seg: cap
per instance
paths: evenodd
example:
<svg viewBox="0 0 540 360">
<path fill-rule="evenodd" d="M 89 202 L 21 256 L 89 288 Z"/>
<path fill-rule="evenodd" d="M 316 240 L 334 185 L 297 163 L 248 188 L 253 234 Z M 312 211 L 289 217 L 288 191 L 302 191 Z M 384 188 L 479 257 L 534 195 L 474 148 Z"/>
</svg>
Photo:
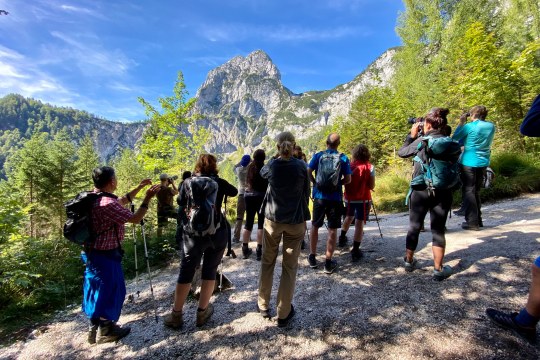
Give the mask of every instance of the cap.
<svg viewBox="0 0 540 360">
<path fill-rule="evenodd" d="M 162 173 L 160 176 L 160 180 L 166 180 L 170 177 L 165 173 Z"/>
<path fill-rule="evenodd" d="M 251 159 L 250 155 L 243 155 L 241 161 L 240 160 L 240 165 L 244 167 L 248 165 L 250 163 Z"/>
</svg>

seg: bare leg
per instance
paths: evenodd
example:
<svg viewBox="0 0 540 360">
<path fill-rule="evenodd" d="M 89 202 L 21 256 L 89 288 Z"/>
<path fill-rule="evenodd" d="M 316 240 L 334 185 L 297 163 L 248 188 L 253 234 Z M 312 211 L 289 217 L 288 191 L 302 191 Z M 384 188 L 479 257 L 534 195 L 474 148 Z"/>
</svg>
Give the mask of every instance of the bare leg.
<svg viewBox="0 0 540 360">
<path fill-rule="evenodd" d="M 328 229 L 328 237 L 327 244 L 326 257 L 327 259 L 331 259 L 335 250 L 337 238 L 337 229 Z"/>
<path fill-rule="evenodd" d="M 248 244 L 250 240 L 251 236 L 251 230 L 244 229 L 242 236 L 242 240 L 243 244 Z"/>
<path fill-rule="evenodd" d="M 175 294 L 175 298 L 174 302 L 173 309 L 176 312 L 181 312 L 188 294 L 191 287 L 190 283 L 185 284 L 181 284 L 177 283 L 176 285 Z"/>
<path fill-rule="evenodd" d="M 445 250 L 445 248 L 434 246 L 432 246 L 432 250 L 434 261 L 434 267 L 435 269 L 440 271 L 442 268 L 443 261 Z"/>
<path fill-rule="evenodd" d="M 257 243 L 258 245 L 262 245 L 263 229 L 258 229 L 257 232 Z"/>
<path fill-rule="evenodd" d="M 310 232 L 310 237 L 311 235 L 310 242 L 310 254 L 315 254 L 317 253 L 318 233 L 319 228 L 312 225 Z"/>
<path fill-rule="evenodd" d="M 414 251 L 412 250 L 406 249 L 406 255 L 405 257 L 407 262 L 409 262 L 409 263 L 413 261 Z"/>
<path fill-rule="evenodd" d="M 361 243 L 363 238 L 363 228 L 364 222 L 361 220 L 356 220 L 355 223 L 354 242 L 356 242 Z M 352 221 L 352 216 L 351 219 Z"/>
<path fill-rule="evenodd" d="M 199 305 L 198 305 L 200 309 L 205 309 L 208 307 L 209 301 L 213 293 L 215 286 L 215 280 L 203 280 L 201 285 L 201 289 L 199 299 Z"/>
<path fill-rule="evenodd" d="M 354 216 L 346 216 L 342 226 L 341 229 L 343 232 L 347 232 L 348 231 L 351 224 L 354 218 Z"/>
</svg>

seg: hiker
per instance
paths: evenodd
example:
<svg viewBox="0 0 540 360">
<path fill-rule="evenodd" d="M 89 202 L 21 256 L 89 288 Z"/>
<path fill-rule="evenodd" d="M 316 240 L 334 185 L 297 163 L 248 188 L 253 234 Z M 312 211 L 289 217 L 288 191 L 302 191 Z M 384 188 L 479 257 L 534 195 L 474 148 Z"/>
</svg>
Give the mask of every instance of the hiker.
<svg viewBox="0 0 540 360">
<path fill-rule="evenodd" d="M 196 323 L 198 327 L 203 326 L 209 319 L 213 313 L 213 306 L 209 301 L 215 287 L 216 273 L 227 245 L 228 236 L 225 217 L 221 214 L 221 206 L 225 196 L 237 196 L 238 190 L 234 186 L 218 176 L 217 161 L 216 156 L 209 154 L 203 154 L 198 157 L 193 176 L 182 183 L 178 202 L 180 206 L 179 219 L 184 225 L 183 240 L 183 249 L 184 255 L 181 261 L 179 275 L 177 281 L 173 307 L 170 314 L 164 316 L 164 325 L 173 328 L 180 328 L 183 324 L 183 307 L 190 289 L 196 268 L 203 258 L 201 274 L 202 282 L 196 317 Z M 215 230 L 213 234 L 198 236 L 196 232 L 192 233 L 188 232 L 186 228 L 196 216 L 191 211 L 195 208 L 190 208 L 190 204 L 194 204 L 197 200 L 208 201 L 215 201 L 210 208 L 213 213 L 209 213 L 210 217 L 216 216 L 214 226 Z M 200 191 L 205 191 L 214 187 L 215 191 L 211 195 L 216 197 L 211 199 L 207 198 L 201 199 L 201 196 L 210 195 L 195 193 L 195 185 L 201 183 Z M 202 221 L 210 222 L 211 218 L 205 219 L 196 218 Z M 188 220 L 186 212 L 190 212 L 192 218 Z"/>
<path fill-rule="evenodd" d="M 248 166 L 246 181 L 246 188 L 244 197 L 246 206 L 246 219 L 242 239 L 242 251 L 244 260 L 250 257 L 253 251 L 249 247 L 249 243 L 254 223 L 255 215 L 257 215 L 258 221 L 258 227 L 256 239 L 257 243 L 256 252 L 256 260 L 260 261 L 262 256 L 262 239 L 264 219 L 264 215 L 262 205 L 268 184 L 267 180 L 261 177 L 260 171 L 264 165 L 266 155 L 263 149 L 257 149 L 253 155 L 253 159 Z"/>
<path fill-rule="evenodd" d="M 246 207 L 245 202 L 245 196 L 244 198 L 246 183 L 247 171 L 247 167 L 251 161 L 250 155 L 243 155 L 240 162 L 234 167 L 234 172 L 237 177 L 238 181 L 238 194 L 236 212 L 236 221 L 234 230 L 233 241 L 236 242 L 240 242 L 240 235 Z"/>
<path fill-rule="evenodd" d="M 511 330 L 528 341 L 534 343 L 537 337 L 536 327 L 540 320 L 540 255 L 535 260 L 531 267 L 532 278 L 527 302 L 525 307 L 518 313 L 507 313 L 490 308 L 486 309 L 487 316 L 497 325 Z M 529 111 L 521 124 L 520 130 L 523 135 L 533 137 L 540 137 L 540 94 L 534 101 Z"/>
<path fill-rule="evenodd" d="M 292 157 L 295 138 L 291 132 L 281 132 L 276 138 L 279 157 L 271 160 L 261 171 L 261 175 L 268 180 L 268 190 L 266 199 L 263 244 L 263 252 L 259 280 L 258 303 L 258 310 L 265 319 L 271 317 L 269 304 L 272 290 L 274 270 L 281 240 L 283 240 L 283 255 L 281 275 L 277 297 L 277 323 L 279 327 L 286 327 L 295 314 L 292 302 L 294 294 L 300 249 L 305 233 L 305 222 L 310 219 L 308 204 L 309 200 L 309 182 L 306 162 Z"/>
<path fill-rule="evenodd" d="M 362 144 L 358 144 L 352 151 L 351 174 L 351 182 L 345 185 L 345 191 L 344 196 L 346 203 L 346 216 L 341 231 L 339 242 L 343 243 L 347 243 L 346 234 L 354 218 L 355 220 L 355 228 L 353 238 L 353 247 L 351 251 L 352 262 L 356 262 L 360 260 L 363 255 L 360 248 L 363 236 L 363 227 L 367 220 L 371 206 L 371 191 L 375 186 L 375 170 L 373 165 L 369 162 L 370 158 L 370 153 L 367 147 Z"/>
<path fill-rule="evenodd" d="M 177 176 L 173 177 L 169 177 L 166 173 L 160 175 L 161 188 L 156 196 L 157 200 L 157 236 L 160 237 L 162 236 L 163 227 L 168 223 L 168 218 L 172 218 L 177 219 L 177 213 L 174 207 L 173 202 L 174 196 L 178 194 L 178 191 L 174 183 L 174 181 Z"/>
<path fill-rule="evenodd" d="M 143 179 L 138 186 L 120 198 L 113 194 L 117 187 L 117 180 L 114 169 L 107 166 L 94 168 L 92 177 L 95 188 L 94 192 L 103 194 L 94 204 L 91 212 L 92 216 L 92 230 L 96 235 L 92 247 L 83 256 L 86 266 L 84 277 L 82 309 L 91 321 L 88 336 L 88 343 L 95 344 L 98 327 L 100 336 L 97 343 L 114 342 L 128 335 L 130 331 L 130 327 L 121 327 L 116 324 L 120 316 L 126 293 L 124 277 L 121 265 L 123 254 L 121 247 L 125 233 L 125 223 L 139 223 L 147 212 L 150 200 L 155 196 L 160 189 L 160 185 L 155 185 L 149 188 L 138 210 L 134 213 L 124 207 L 131 202 L 142 188 L 151 184 L 151 179 Z"/>
<path fill-rule="evenodd" d="M 442 108 L 434 108 L 426 116 L 423 123 L 419 122 L 413 124 L 403 146 L 399 149 L 398 154 L 401 158 L 415 157 L 411 186 L 408 198 L 410 202 L 409 219 L 409 228 L 406 238 L 406 254 L 404 258 L 404 269 L 409 272 L 414 270 L 417 262 L 414 257 L 414 253 L 417 247 L 420 230 L 428 210 L 430 215 L 432 238 L 432 248 L 434 263 L 433 276 L 435 280 L 442 280 L 450 276 L 454 270 L 448 265 L 443 265 L 446 241 L 445 236 L 445 224 L 452 201 L 452 189 L 441 188 L 429 189 L 425 181 L 423 166 L 428 160 L 426 152 L 426 145 L 422 146 L 426 137 L 434 140 L 443 139 L 448 140 L 451 146 L 439 155 L 456 164 L 461 152 L 459 144 L 444 135 L 442 131 L 447 122 L 448 109 Z M 454 179 L 447 179 L 455 184 L 458 180 L 457 164 Z M 424 136 L 418 136 L 421 127 L 423 127 Z"/>
<path fill-rule="evenodd" d="M 472 108 L 469 113 L 465 113 L 460 117 L 460 121 L 452 137 L 455 141 L 463 141 L 464 149 L 461 159 L 459 161 L 461 165 L 461 178 L 463 189 L 463 204 L 465 219 L 461 226 L 466 230 L 479 230 L 483 225 L 483 220 L 481 214 L 481 207 L 480 190 L 482 187 L 485 174 L 490 162 L 491 148 L 495 132 L 495 128 L 494 124 L 485 120 L 488 113 L 487 107 L 479 105 Z M 470 114 L 471 122 L 466 124 L 467 119 Z"/>
<path fill-rule="evenodd" d="M 315 154 L 309 163 L 308 170 L 310 181 L 314 184 L 312 193 L 313 197 L 313 213 L 310 244 L 310 253 L 308 257 L 309 266 L 314 269 L 318 267 L 316 256 L 319 228 L 324 225 L 325 215 L 328 222 L 328 234 L 324 272 L 331 275 L 338 265 L 336 261 L 332 259 L 336 244 L 337 238 L 337 229 L 341 227 L 341 220 L 343 208 L 342 199 L 342 186 L 351 182 L 351 172 L 349 160 L 345 154 L 340 154 L 337 150 L 340 143 L 340 136 L 335 133 L 329 134 L 326 141 L 327 149 Z M 316 178 L 313 177 L 313 170 L 316 174 Z"/>
</svg>

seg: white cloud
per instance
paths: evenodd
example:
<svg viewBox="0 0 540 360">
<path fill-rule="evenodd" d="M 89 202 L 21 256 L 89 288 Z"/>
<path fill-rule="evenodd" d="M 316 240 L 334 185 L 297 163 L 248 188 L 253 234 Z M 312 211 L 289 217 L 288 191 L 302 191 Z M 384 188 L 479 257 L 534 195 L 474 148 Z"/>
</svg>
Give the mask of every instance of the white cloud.
<svg viewBox="0 0 540 360">
<path fill-rule="evenodd" d="M 121 76 L 126 75 L 129 69 L 137 65 L 135 61 L 127 57 L 120 49 L 108 50 L 103 47 L 95 35 L 89 33 L 85 34 L 78 34 L 74 37 L 58 31 L 52 31 L 51 35 L 56 38 L 62 40 L 68 47 L 52 47 L 49 52 L 54 53 L 54 57 L 64 61 L 73 59 L 84 75 L 91 77 L 116 76 Z"/>
</svg>

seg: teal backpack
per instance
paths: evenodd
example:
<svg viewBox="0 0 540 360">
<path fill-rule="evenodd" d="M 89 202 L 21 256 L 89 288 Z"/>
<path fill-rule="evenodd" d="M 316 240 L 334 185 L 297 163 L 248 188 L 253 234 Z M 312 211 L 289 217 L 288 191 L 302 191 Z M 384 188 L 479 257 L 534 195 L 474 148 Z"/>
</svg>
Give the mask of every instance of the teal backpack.
<svg viewBox="0 0 540 360">
<path fill-rule="evenodd" d="M 461 153 L 461 148 L 460 144 L 449 137 L 438 137 L 424 136 L 418 146 L 418 151 L 425 149 L 426 161 L 423 161 L 417 154 L 412 161 L 420 163 L 422 172 L 411 180 L 411 188 L 407 197 L 407 205 L 412 190 L 422 190 L 427 189 L 429 194 L 433 195 L 435 190 L 440 189 L 457 189 L 460 184 L 459 167 L 458 160 Z"/>
</svg>

